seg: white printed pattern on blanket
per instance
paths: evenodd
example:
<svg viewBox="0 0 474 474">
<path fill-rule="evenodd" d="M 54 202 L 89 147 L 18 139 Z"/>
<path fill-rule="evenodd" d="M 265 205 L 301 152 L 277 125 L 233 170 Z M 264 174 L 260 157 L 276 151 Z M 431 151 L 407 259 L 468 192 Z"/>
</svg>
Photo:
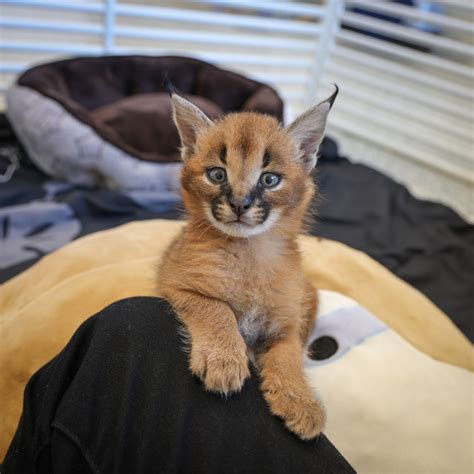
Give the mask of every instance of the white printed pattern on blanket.
<svg viewBox="0 0 474 474">
<path fill-rule="evenodd" d="M 0 238 L 0 270 L 43 255 L 68 243 L 80 233 L 81 227 L 80 221 L 76 219 L 72 210 L 67 204 L 48 201 L 32 201 L 32 202 L 0 209 L 0 223 L 2 231 Z"/>
</svg>

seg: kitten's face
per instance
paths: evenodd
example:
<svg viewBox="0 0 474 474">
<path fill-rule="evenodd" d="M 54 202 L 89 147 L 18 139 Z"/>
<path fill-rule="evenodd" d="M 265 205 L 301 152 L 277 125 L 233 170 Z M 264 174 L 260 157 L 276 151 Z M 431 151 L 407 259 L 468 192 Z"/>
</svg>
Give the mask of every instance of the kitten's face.
<svg viewBox="0 0 474 474">
<path fill-rule="evenodd" d="M 235 237 L 249 237 L 260 234 L 279 225 L 282 232 L 298 231 L 307 208 L 315 192 L 313 181 L 309 175 L 316 162 L 316 153 L 323 136 L 327 116 L 338 90 L 326 101 L 317 105 L 301 116 L 287 128 L 283 128 L 274 118 L 256 113 L 241 113 L 229 115 L 215 122 L 207 118 L 202 111 L 182 97 L 176 95 L 172 96 L 175 123 L 178 128 L 183 146 L 182 155 L 184 164 L 181 178 L 184 202 L 191 217 L 206 221 L 225 234 Z"/>
<path fill-rule="evenodd" d="M 309 202 L 314 192 L 313 181 L 306 173 L 298 158 L 298 149 L 285 130 L 271 117 L 248 113 L 231 115 L 211 126 L 198 137 L 194 153 L 185 163 L 182 175 L 182 185 L 188 210 L 193 214 L 202 213 L 210 223 L 226 234 L 236 237 L 247 237 L 263 233 L 298 210 Z"/>
</svg>

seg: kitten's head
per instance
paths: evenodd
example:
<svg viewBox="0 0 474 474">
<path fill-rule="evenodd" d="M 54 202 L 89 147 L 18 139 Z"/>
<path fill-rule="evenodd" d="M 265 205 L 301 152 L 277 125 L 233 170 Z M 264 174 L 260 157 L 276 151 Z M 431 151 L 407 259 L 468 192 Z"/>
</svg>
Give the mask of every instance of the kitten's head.
<svg viewBox="0 0 474 474">
<path fill-rule="evenodd" d="M 262 233 L 277 225 L 284 230 L 298 231 L 307 208 L 316 190 L 310 174 L 316 163 L 318 148 L 324 135 L 327 116 L 338 92 L 337 88 L 331 97 L 305 112 L 285 129 L 272 117 L 255 113 L 235 113 L 213 122 L 197 107 L 177 94 L 172 94 L 173 114 L 182 142 L 182 156 L 184 163 L 181 180 L 184 202 L 191 218 L 205 219 L 224 234 L 236 237 L 248 237 Z"/>
</svg>

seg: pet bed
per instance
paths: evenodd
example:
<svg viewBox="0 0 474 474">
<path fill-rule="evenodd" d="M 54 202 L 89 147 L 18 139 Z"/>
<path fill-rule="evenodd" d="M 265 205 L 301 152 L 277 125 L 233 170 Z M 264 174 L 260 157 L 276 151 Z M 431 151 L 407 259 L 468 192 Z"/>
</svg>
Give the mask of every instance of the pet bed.
<svg viewBox="0 0 474 474">
<path fill-rule="evenodd" d="M 13 127 L 32 160 L 42 170 L 51 176 L 83 185 L 123 189 L 151 189 L 162 192 L 164 196 L 178 198 L 179 142 L 177 131 L 171 119 L 171 102 L 165 85 L 169 82 L 213 119 L 225 113 L 240 111 L 254 111 L 272 115 L 281 121 L 283 113 L 283 104 L 277 93 L 270 87 L 235 73 L 224 70 L 198 60 L 182 57 L 117 56 L 96 58 L 77 58 L 40 65 L 26 71 L 7 92 L 8 115 Z"/>
<path fill-rule="evenodd" d="M 311 348 L 320 336 L 330 337 L 337 342 L 336 350 L 314 360 L 306 360 L 307 374 L 314 379 L 329 410 L 328 437 L 356 469 L 366 472 L 384 472 L 388 466 L 401 467 L 412 472 L 429 471 L 435 466 L 462 468 L 471 461 L 468 447 L 470 423 L 469 417 L 471 373 L 455 365 L 472 368 L 472 347 L 444 314 L 422 295 L 364 254 L 337 242 L 305 236 L 300 238 L 305 272 L 317 287 L 350 295 L 353 300 L 323 292 L 319 312 L 319 323 L 311 339 Z M 117 299 L 139 295 L 155 295 L 154 274 L 159 255 L 182 227 L 183 222 L 156 220 L 134 223 L 84 237 L 45 257 L 34 266 L 1 286 L 2 333 L 4 337 L 0 359 L 9 363 L 1 370 L 0 399 L 3 409 L 1 448 L 4 453 L 20 416 L 22 391 L 28 378 L 63 347 L 78 326 L 88 317 Z M 418 417 L 416 427 L 412 422 L 415 413 Z M 454 436 L 460 440 L 455 443 L 450 442 Z"/>
</svg>

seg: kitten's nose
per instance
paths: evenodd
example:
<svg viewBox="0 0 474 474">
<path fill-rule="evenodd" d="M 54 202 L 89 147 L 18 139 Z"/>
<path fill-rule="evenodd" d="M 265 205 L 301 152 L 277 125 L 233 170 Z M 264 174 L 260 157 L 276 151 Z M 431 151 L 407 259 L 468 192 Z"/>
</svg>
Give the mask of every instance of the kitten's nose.
<svg viewBox="0 0 474 474">
<path fill-rule="evenodd" d="M 250 208 L 253 203 L 254 200 L 252 196 L 248 196 L 242 199 L 236 199 L 233 195 L 229 195 L 227 199 L 229 204 L 232 209 L 237 215 L 238 217 L 246 212 Z"/>
</svg>

